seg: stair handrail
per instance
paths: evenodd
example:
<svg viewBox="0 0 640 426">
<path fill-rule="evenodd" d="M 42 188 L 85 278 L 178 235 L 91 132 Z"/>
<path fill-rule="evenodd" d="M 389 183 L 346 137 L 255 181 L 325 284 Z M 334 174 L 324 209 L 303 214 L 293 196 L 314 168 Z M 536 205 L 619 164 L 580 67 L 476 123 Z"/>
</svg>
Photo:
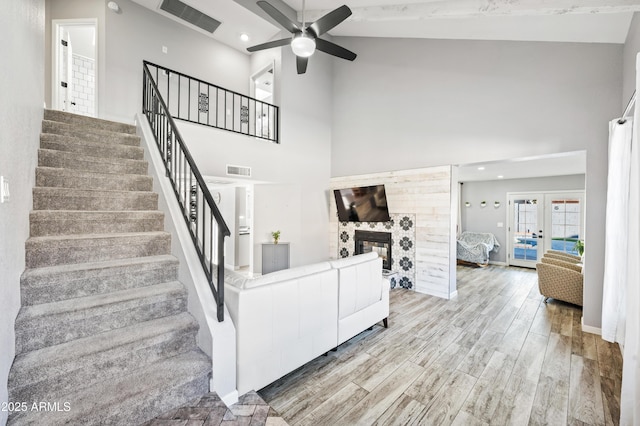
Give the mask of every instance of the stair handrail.
<svg viewBox="0 0 640 426">
<path fill-rule="evenodd" d="M 163 160 L 167 176 L 171 182 L 174 193 L 182 211 L 185 221 L 217 305 L 217 317 L 219 322 L 224 321 L 224 238 L 232 235 L 215 202 L 172 117 L 145 60 L 143 66 L 143 113 L 147 118 Z M 215 219 L 218 233 L 217 244 L 217 265 L 212 263 L 213 253 L 214 227 L 210 219 L 208 236 L 206 222 L 207 212 L 211 212 L 209 218 Z M 216 268 L 216 287 L 213 283 L 214 273 L 214 264 Z M 198 217 L 199 203 L 202 208 L 202 215 Z M 209 256 L 207 256 L 207 243 L 208 241 Z"/>
<path fill-rule="evenodd" d="M 272 104 L 237 92 L 145 60 L 143 64 L 154 69 L 155 73 L 155 81 L 161 95 L 166 94 L 165 100 L 169 111 L 175 119 L 270 141 L 279 144 L 279 107 Z M 177 81 L 171 78 L 177 76 Z"/>
</svg>

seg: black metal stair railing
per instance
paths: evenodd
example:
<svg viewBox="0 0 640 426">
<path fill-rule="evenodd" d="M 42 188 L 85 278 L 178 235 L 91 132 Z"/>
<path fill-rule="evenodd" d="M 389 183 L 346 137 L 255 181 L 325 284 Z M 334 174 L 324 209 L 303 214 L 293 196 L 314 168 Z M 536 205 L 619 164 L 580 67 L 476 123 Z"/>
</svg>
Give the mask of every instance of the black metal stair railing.
<svg viewBox="0 0 640 426">
<path fill-rule="evenodd" d="M 146 61 L 143 67 L 143 112 L 147 118 L 152 130 L 175 194 L 191 236 L 217 305 L 217 317 L 220 322 L 224 320 L 224 238 L 230 236 L 230 231 L 224 220 L 207 187 L 205 182 L 184 142 L 147 65 Z M 216 259 L 217 264 L 212 261 Z"/>
<path fill-rule="evenodd" d="M 165 101 L 169 112 L 175 119 L 207 126 L 268 140 L 278 144 L 279 138 L 279 108 L 274 105 L 255 99 L 184 74 L 149 62 L 144 60 L 145 66 L 149 69 L 162 97 Z"/>
</svg>

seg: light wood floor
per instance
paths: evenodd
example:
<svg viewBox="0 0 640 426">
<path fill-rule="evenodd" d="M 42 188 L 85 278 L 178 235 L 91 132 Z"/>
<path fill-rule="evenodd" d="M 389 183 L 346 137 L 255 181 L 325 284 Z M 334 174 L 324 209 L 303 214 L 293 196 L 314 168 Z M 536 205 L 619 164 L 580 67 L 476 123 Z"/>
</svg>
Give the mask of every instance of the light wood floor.
<svg viewBox="0 0 640 426">
<path fill-rule="evenodd" d="M 618 423 L 622 360 L 618 346 L 581 330 L 581 309 L 554 300 L 545 305 L 538 291 L 536 273 L 532 270 L 491 266 L 484 269 L 458 266 L 458 299 L 449 301 L 401 289 L 391 290 L 391 311 L 388 330 L 378 326 L 357 336 L 326 356 L 322 356 L 260 391 L 259 395 L 291 425 L 368 425 L 377 424 L 462 425 L 503 424 L 526 425 L 605 425 Z"/>
</svg>

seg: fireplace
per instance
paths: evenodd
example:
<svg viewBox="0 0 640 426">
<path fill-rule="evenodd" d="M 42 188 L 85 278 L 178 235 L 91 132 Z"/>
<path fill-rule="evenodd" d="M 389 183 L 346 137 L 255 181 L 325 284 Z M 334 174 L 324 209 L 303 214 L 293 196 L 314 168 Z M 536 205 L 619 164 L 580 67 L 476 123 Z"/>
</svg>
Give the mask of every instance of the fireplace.
<svg viewBox="0 0 640 426">
<path fill-rule="evenodd" d="M 391 233 L 385 232 L 364 231 L 356 230 L 354 238 L 355 240 L 355 254 L 360 254 L 370 252 L 372 251 L 377 252 L 383 261 L 383 269 L 387 270 L 391 270 L 392 260 L 392 240 Z"/>
</svg>

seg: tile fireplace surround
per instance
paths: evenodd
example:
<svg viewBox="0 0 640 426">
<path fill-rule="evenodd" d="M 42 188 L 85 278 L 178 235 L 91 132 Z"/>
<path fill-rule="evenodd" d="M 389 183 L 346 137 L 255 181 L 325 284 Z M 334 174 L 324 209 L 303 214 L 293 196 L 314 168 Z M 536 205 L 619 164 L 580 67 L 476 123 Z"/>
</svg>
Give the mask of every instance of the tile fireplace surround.
<svg viewBox="0 0 640 426">
<path fill-rule="evenodd" d="M 408 289 L 414 289 L 414 285 L 416 277 L 415 260 L 416 249 L 415 214 L 391 214 L 391 220 L 388 222 L 341 222 L 338 227 L 338 257 L 347 257 L 355 255 L 355 230 L 391 233 L 392 243 L 392 260 L 391 271 L 398 272 L 399 276 L 398 286 Z"/>
</svg>

